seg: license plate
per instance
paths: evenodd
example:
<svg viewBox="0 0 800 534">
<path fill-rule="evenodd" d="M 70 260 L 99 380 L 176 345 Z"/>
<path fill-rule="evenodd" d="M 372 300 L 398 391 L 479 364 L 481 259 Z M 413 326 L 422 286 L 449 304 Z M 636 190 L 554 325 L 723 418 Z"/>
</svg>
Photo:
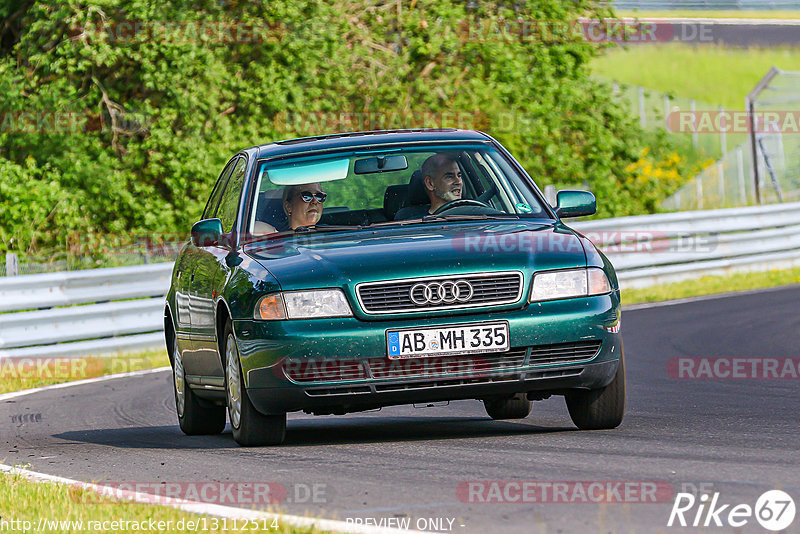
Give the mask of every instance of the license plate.
<svg viewBox="0 0 800 534">
<path fill-rule="evenodd" d="M 509 350 L 509 329 L 507 321 L 436 327 L 415 328 L 392 330 L 387 331 L 387 351 L 389 359 L 401 359 L 472 353 L 501 352 Z"/>
</svg>

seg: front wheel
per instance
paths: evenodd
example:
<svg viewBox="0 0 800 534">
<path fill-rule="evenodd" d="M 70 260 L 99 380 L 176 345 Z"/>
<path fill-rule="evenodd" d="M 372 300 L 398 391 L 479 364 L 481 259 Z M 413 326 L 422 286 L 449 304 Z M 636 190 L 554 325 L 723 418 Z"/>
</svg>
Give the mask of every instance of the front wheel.
<svg viewBox="0 0 800 534">
<path fill-rule="evenodd" d="M 566 402 L 570 416 L 574 424 L 581 430 L 609 429 L 617 427 L 622 421 L 624 415 L 626 391 L 625 384 L 625 373 L 624 356 L 621 352 L 618 367 L 613 381 L 603 388 L 585 391 L 584 390 L 571 392 L 566 395 Z"/>
<path fill-rule="evenodd" d="M 173 386 L 177 413 L 181 430 L 188 435 L 203 435 L 218 434 L 223 431 L 226 421 L 224 407 L 204 403 L 194 394 L 186 382 L 181 354 L 177 345 L 177 339 L 174 335 L 172 341 Z"/>
<path fill-rule="evenodd" d="M 238 349 L 230 322 L 227 322 L 224 333 L 224 346 L 226 377 L 226 393 L 229 418 L 234 439 L 240 446 L 278 445 L 282 443 L 285 437 L 286 423 L 286 414 L 265 415 L 257 411 L 250 400 L 245 387 L 240 364 Z"/>
</svg>

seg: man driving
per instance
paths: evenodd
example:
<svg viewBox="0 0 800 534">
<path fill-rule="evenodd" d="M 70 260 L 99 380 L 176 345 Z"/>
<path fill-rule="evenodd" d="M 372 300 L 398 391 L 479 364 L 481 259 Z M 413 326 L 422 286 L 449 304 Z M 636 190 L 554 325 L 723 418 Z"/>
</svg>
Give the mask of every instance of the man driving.
<svg viewBox="0 0 800 534">
<path fill-rule="evenodd" d="M 437 153 L 426 159 L 422 165 L 420 171 L 423 186 L 430 202 L 430 206 L 426 210 L 424 206 L 410 205 L 400 209 L 395 217 L 396 220 L 415 218 L 434 213 L 438 209 L 445 204 L 452 201 L 461 199 L 463 185 L 462 174 L 454 155 L 449 153 Z"/>
<path fill-rule="evenodd" d="M 460 199 L 462 192 L 462 174 L 455 159 L 452 154 L 438 153 L 426 159 L 421 168 L 421 172 L 430 203 L 429 213 L 433 213 L 440 207 L 448 202 Z"/>
</svg>

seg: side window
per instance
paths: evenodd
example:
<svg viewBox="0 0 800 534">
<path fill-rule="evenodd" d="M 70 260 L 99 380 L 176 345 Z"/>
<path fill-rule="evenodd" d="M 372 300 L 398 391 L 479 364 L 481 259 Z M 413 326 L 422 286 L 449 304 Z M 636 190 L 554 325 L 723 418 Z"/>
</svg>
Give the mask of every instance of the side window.
<svg viewBox="0 0 800 534">
<path fill-rule="evenodd" d="M 215 213 L 227 181 L 232 171 L 237 160 L 235 158 L 230 161 L 221 174 L 216 184 L 203 213 L 202 219 L 206 219 L 213 218 Z"/>
<path fill-rule="evenodd" d="M 245 158 L 240 158 L 236 164 L 226 186 L 217 211 L 216 216 L 221 219 L 224 233 L 230 232 L 235 222 L 237 214 L 241 191 L 244 181 L 246 166 L 246 162 Z"/>
</svg>

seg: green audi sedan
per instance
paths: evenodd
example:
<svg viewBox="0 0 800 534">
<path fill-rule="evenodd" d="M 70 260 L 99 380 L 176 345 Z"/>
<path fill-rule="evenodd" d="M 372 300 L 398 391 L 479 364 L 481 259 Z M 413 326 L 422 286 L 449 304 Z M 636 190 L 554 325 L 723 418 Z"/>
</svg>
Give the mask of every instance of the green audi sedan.
<svg viewBox="0 0 800 534">
<path fill-rule="evenodd" d="M 492 419 L 522 419 L 530 413 L 532 401 L 563 395 L 573 422 L 581 429 L 609 429 L 621 424 L 625 402 L 625 372 L 620 326 L 620 292 L 611 262 L 587 239 L 564 224 L 561 219 L 594 214 L 597 205 L 591 192 L 559 191 L 553 208 L 521 165 L 492 137 L 477 131 L 440 129 L 360 132 L 288 140 L 247 148 L 234 155 L 222 170 L 204 211 L 177 259 L 165 305 L 164 323 L 179 424 L 185 434 L 220 434 L 229 420 L 234 439 L 244 446 L 281 444 L 286 434 L 286 413 L 343 414 L 394 405 L 473 399 L 481 401 Z"/>
</svg>

